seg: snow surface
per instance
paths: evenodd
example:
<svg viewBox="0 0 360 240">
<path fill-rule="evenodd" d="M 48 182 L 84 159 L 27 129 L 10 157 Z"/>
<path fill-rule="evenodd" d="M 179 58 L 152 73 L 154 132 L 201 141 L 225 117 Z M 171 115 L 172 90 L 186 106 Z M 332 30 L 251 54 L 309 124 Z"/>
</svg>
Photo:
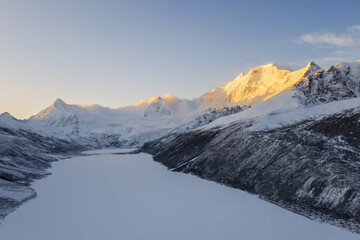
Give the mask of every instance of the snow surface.
<svg viewBox="0 0 360 240">
<path fill-rule="evenodd" d="M 318 72 L 321 68 L 311 61 L 306 67 L 296 71 L 293 71 L 286 67 L 273 63 L 256 67 L 250 70 L 246 75 L 241 74 L 236 78 L 222 87 L 214 89 L 210 92 L 203 94 L 200 98 L 210 107 L 221 108 L 225 106 L 232 106 L 237 105 L 241 106 L 246 105 L 255 105 L 261 103 L 286 90 L 294 88 L 294 85 L 310 74 Z"/>
<path fill-rule="evenodd" d="M 344 239 L 348 240 L 359 239 L 358 235 L 330 225 L 316 222 L 261 200 L 250 194 L 189 175 L 169 171 L 163 166 L 153 161 L 150 155 L 145 154 L 131 155 L 94 155 L 74 158 L 57 162 L 52 169 L 53 175 L 35 182 L 33 186 L 38 193 L 38 197 L 24 204 L 16 211 L 7 216 L 0 227 L 0 239 L 13 240 L 54 240 L 129 239 L 133 240 L 140 239 L 158 240 L 165 239 L 205 239 L 288 240 L 320 239 L 333 240 Z"/>
<path fill-rule="evenodd" d="M 260 104 L 241 112 L 220 118 L 199 129 L 210 129 L 216 127 L 225 127 L 239 121 L 253 121 L 253 125 L 246 130 L 253 131 L 269 130 L 293 124 L 308 119 L 317 119 L 349 109 L 360 107 L 360 97 L 356 98 L 323 104 L 310 107 L 306 107 L 299 103 L 298 99 L 294 97 L 294 90 L 291 89 L 283 92 Z"/>
<path fill-rule="evenodd" d="M 0 114 L 0 126 L 3 127 L 11 129 L 22 129 L 26 130 L 31 129 L 30 127 L 24 124 L 22 120 L 19 120 L 10 115 L 8 112 L 3 112 L 5 113 Z"/>
<path fill-rule="evenodd" d="M 91 145 L 93 142 L 96 148 L 97 142 L 101 142 L 107 137 L 112 136 L 112 141 L 128 142 L 133 143 L 143 143 L 162 136 L 168 133 L 176 127 L 192 119 L 204 111 L 199 106 L 198 101 L 182 100 L 171 95 L 167 94 L 162 98 L 152 98 L 146 101 L 142 101 L 130 106 L 117 108 L 113 109 L 96 105 L 85 105 L 69 104 L 60 99 L 58 99 L 47 108 L 25 121 L 26 125 L 30 126 L 40 132 L 45 132 L 55 136 L 58 138 L 70 141 L 74 140 L 84 145 Z"/>
</svg>

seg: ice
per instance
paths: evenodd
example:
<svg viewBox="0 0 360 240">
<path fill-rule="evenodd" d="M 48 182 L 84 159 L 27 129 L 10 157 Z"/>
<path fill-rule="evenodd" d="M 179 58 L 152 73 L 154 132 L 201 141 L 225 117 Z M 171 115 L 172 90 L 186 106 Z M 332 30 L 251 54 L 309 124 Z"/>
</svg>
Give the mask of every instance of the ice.
<svg viewBox="0 0 360 240">
<path fill-rule="evenodd" d="M 39 196 L 28 202 L 6 217 L 0 228 L 0 239 L 9 240 L 58 240 L 127 239 L 131 240 L 142 239 L 154 240 L 205 239 L 287 240 L 321 239 L 332 240 L 347 239 L 345 240 L 359 239 L 359 235 L 347 231 L 327 224 L 318 223 L 259 199 L 256 196 L 190 175 L 168 171 L 165 167 L 153 161 L 150 155 L 145 154 L 129 155 L 116 155 L 111 151 L 104 155 L 92 155 L 74 158 L 57 162 L 53 165 L 51 176 L 35 182 L 33 186 Z"/>
</svg>

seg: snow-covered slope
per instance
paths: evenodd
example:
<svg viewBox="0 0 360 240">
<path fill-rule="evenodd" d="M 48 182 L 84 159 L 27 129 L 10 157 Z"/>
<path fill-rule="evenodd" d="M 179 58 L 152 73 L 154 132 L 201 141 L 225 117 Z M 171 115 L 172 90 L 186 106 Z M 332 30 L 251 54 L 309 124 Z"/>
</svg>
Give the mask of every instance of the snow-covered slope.
<svg viewBox="0 0 360 240">
<path fill-rule="evenodd" d="M 186 100 L 182 100 L 170 95 L 166 94 L 164 98 L 158 97 L 135 103 L 134 105 L 112 109 L 96 105 L 85 105 L 67 104 L 59 98 L 47 108 L 43 110 L 26 121 L 27 125 L 40 131 L 49 133 L 59 138 L 70 141 L 75 141 L 81 144 L 97 148 L 108 147 L 127 147 L 141 144 L 147 141 L 160 137 L 186 121 L 200 109 L 196 101 Z"/>
<path fill-rule="evenodd" d="M 360 96 L 360 63 L 342 63 L 324 70 L 311 61 L 306 67 L 295 71 L 283 66 L 274 63 L 256 67 L 252 69 L 245 75 L 241 74 L 236 79 L 221 87 L 192 100 L 180 99 L 167 93 L 162 97 L 154 97 L 144 101 L 140 101 L 130 106 L 112 109 L 96 105 L 83 105 L 67 104 L 59 98 L 50 106 L 28 120 L 27 124 L 31 127 L 69 141 L 75 141 L 85 145 L 98 148 L 107 147 L 130 147 L 137 146 L 165 135 L 172 132 L 174 128 L 185 130 L 184 126 L 199 126 L 205 124 L 197 124 L 199 117 L 208 113 L 208 109 L 220 110 L 227 106 L 231 107 L 251 105 L 252 108 L 232 116 L 222 117 L 204 128 L 210 128 L 218 124 L 229 123 L 237 119 L 250 118 L 260 118 L 266 115 L 273 115 L 284 112 L 293 111 L 323 103 L 353 98 Z M 211 121 L 217 119 L 211 116 Z"/>
<path fill-rule="evenodd" d="M 206 114 L 209 108 L 220 110 L 228 106 L 233 107 L 238 106 L 251 105 L 252 108 L 235 116 L 229 116 L 225 119 L 221 118 L 207 127 L 214 126 L 222 121 L 229 122 L 238 116 L 260 117 L 267 114 L 288 111 L 316 104 L 344 99 L 353 98 L 359 95 L 359 63 L 343 63 L 323 71 L 314 62 L 310 62 L 305 68 L 295 71 L 277 64 L 269 64 L 253 68 L 245 75 L 241 74 L 235 79 L 223 87 L 217 88 L 212 91 L 192 100 L 180 99 L 166 93 L 163 97 L 154 97 L 144 101 L 140 101 L 130 106 L 112 109 L 96 105 L 83 105 L 67 104 L 59 98 L 50 106 L 28 120 L 27 125 L 66 140 L 79 142 L 84 145 L 98 148 L 105 147 L 132 147 L 168 134 L 174 129 L 183 124 L 192 125 L 191 122 L 198 122 L 197 117 Z"/>
<path fill-rule="evenodd" d="M 149 117 L 147 118 L 155 117 L 159 117 L 168 116 L 172 115 L 172 112 L 168 105 L 165 102 L 161 97 L 158 97 L 145 109 L 144 113 L 144 117 Z"/>
<path fill-rule="evenodd" d="M 360 63 L 342 63 L 314 73 L 314 70 L 319 69 L 312 61 L 308 66 L 312 65 L 309 72 L 312 72 L 312 74 L 305 73 L 303 78 L 299 81 L 294 83 L 292 87 L 287 89 L 265 101 L 255 105 L 246 111 L 242 112 L 222 118 L 204 126 L 204 129 L 210 129 L 217 126 L 225 126 L 234 122 L 239 121 L 250 120 L 255 122 L 260 121 L 267 125 L 270 130 L 271 125 L 273 128 L 293 124 L 302 120 L 318 118 L 327 114 L 331 114 L 348 109 L 360 106 L 360 75 Z M 255 127 L 250 128 L 255 130 Z"/>
<path fill-rule="evenodd" d="M 310 62 L 305 68 L 295 71 L 290 71 L 289 68 L 280 67 L 276 64 L 269 64 L 252 68 L 246 75 L 241 74 L 236 78 L 223 87 L 217 88 L 212 91 L 201 96 L 205 104 L 209 105 L 211 107 L 221 108 L 225 106 L 244 105 L 254 105 L 263 102 L 279 93 L 291 88 L 302 79 L 321 70 L 321 68 L 313 62 Z"/>
<path fill-rule="evenodd" d="M 184 132 L 173 138 L 161 139 L 145 144 L 141 150 L 152 154 L 155 160 L 161 162 L 172 170 L 190 173 L 259 195 L 263 198 L 311 218 L 320 219 L 352 230 L 360 233 L 360 177 L 359 172 L 360 160 L 360 106 L 359 87 L 360 78 L 359 63 L 343 63 L 307 76 L 304 71 L 301 78 L 293 81 L 291 85 L 284 84 L 281 92 L 265 101 L 268 91 L 261 95 L 261 101 L 250 108 L 231 115 L 222 117 L 204 126 Z"/>
<path fill-rule="evenodd" d="M 319 70 L 318 66 L 311 62 L 304 68 L 297 71 L 291 71 L 287 68 L 274 64 L 270 64 L 254 68 L 246 75 L 241 75 L 225 86 L 212 91 L 192 100 L 180 99 L 165 93 L 163 98 L 154 97 L 144 101 L 140 101 L 130 106 L 113 109 L 96 105 L 85 105 L 67 104 L 59 98 L 47 108 L 29 119 L 26 123 L 31 127 L 69 141 L 75 141 L 85 145 L 98 148 L 111 146 L 116 147 L 127 147 L 141 144 L 166 134 L 175 128 L 187 122 L 196 121 L 196 117 L 207 113 L 209 108 L 221 109 L 227 106 L 240 106 L 260 103 L 282 91 L 291 88 L 303 78 Z"/>
<path fill-rule="evenodd" d="M 37 177 L 43 176 L 52 158 L 47 154 L 57 152 L 65 152 L 75 146 L 91 148 L 122 147 L 139 146 L 146 142 L 153 141 L 143 146 L 143 150 L 155 154 L 155 158 L 173 169 L 189 172 L 261 195 L 266 198 L 302 213 L 309 210 L 342 220 L 341 211 L 353 222 L 360 225 L 358 206 L 360 206 L 360 186 L 358 186 L 358 161 L 360 154 L 358 129 L 360 105 L 360 62 L 344 63 L 322 70 L 311 61 L 305 68 L 295 71 L 276 64 L 270 64 L 253 68 L 248 74 L 237 77 L 234 81 L 192 100 L 180 99 L 168 94 L 138 102 L 130 106 L 113 109 L 96 105 L 82 105 L 70 104 L 58 99 L 47 108 L 25 121 L 16 120 L 7 113 L 0 115 L 0 138 L 2 142 L 0 154 L 0 178 L 11 183 L 0 183 L 7 189 L 17 189 L 17 179 L 26 183 Z M 35 194 L 25 186 L 17 190 L 26 194 L 14 201 L 0 196 L 0 205 L 10 207 L 16 205 Z M 347 194 L 340 189 L 351 189 Z M 308 211 L 304 215 L 313 216 Z M 349 172 L 354 176 L 347 176 Z M 338 180 L 335 184 L 332 179 Z"/>
<path fill-rule="evenodd" d="M 52 161 L 56 160 L 55 154 L 64 154 L 68 152 L 73 152 L 79 150 L 83 150 L 84 148 L 73 143 L 62 141 L 53 136 L 38 131 L 30 127 L 23 121 L 17 120 L 8 113 L 0 114 L 0 204 L 0 221 L 7 214 L 12 211 L 23 202 L 37 195 L 29 186 L 32 181 L 48 174 L 46 171 Z"/>
<path fill-rule="evenodd" d="M 14 129 L 28 129 L 29 127 L 22 121 L 15 118 L 7 112 L 0 114 L 0 127 Z"/>
</svg>

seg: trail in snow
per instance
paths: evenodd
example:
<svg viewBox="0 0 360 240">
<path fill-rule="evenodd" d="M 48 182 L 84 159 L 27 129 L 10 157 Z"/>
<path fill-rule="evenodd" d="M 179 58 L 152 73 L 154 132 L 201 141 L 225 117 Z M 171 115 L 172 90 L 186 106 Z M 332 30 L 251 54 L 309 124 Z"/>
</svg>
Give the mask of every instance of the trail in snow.
<svg viewBox="0 0 360 240">
<path fill-rule="evenodd" d="M 23 240 L 50 240 L 133 239 L 173 239 L 235 239 L 298 240 L 325 239 L 329 240 L 348 239 L 346 240 L 359 239 L 359 235 L 325 224 L 318 223 L 261 200 L 252 195 L 189 175 L 169 171 L 163 166 L 153 161 L 150 155 L 145 154 L 129 155 L 92 155 L 64 160 L 55 163 L 52 169 L 53 175 L 36 182 L 33 186 L 38 193 L 38 197 L 28 202 L 7 217 L 0 226 L 0 239 Z"/>
</svg>

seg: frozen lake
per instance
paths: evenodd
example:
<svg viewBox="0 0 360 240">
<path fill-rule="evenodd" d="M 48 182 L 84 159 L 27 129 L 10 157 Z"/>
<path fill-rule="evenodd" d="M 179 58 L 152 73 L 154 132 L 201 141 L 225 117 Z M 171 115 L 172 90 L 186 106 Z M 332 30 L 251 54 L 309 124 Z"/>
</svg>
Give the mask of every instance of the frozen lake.
<svg viewBox="0 0 360 240">
<path fill-rule="evenodd" d="M 96 152 L 96 154 L 64 160 L 54 163 L 51 176 L 35 182 L 33 186 L 39 196 L 26 203 L 4 219 L 0 227 L 0 239 L 13 240 L 113 240 L 133 240 L 140 239 L 144 240 L 207 239 L 225 240 L 229 239 L 258 240 L 319 240 L 360 239 L 360 236 L 339 228 L 313 221 L 261 200 L 252 195 L 189 175 L 171 172 L 161 165 L 153 161 L 150 155 L 145 154 L 129 155 L 117 155 Z"/>
</svg>

